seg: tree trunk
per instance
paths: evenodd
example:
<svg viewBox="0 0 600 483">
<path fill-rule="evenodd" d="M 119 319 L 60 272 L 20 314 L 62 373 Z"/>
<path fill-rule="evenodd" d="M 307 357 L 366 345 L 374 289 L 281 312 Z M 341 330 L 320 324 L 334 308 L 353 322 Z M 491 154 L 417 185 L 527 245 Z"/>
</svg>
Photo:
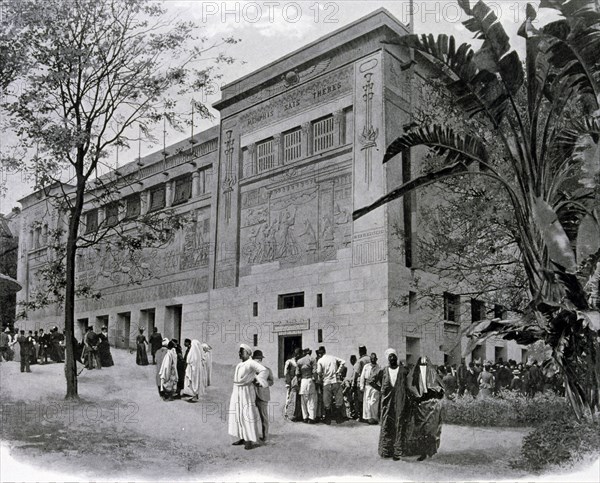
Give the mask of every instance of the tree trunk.
<svg viewBox="0 0 600 483">
<path fill-rule="evenodd" d="M 75 323 L 75 264 L 80 217 L 83 209 L 83 197 L 85 189 L 85 180 L 78 175 L 77 180 L 75 203 L 70 212 L 66 245 L 66 266 L 65 313 L 66 350 L 65 353 L 65 373 L 67 388 L 66 399 L 78 399 L 77 368 L 73 343 L 75 337 L 74 333 Z"/>
</svg>

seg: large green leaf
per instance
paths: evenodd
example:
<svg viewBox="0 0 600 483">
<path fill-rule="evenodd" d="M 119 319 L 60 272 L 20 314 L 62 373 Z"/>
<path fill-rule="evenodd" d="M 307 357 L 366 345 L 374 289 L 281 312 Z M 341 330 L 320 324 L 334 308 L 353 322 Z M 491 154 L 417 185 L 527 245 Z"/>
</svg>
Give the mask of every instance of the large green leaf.
<svg viewBox="0 0 600 483">
<path fill-rule="evenodd" d="M 581 220 L 578 230 L 576 248 L 577 259 L 579 263 L 583 262 L 586 259 L 597 252 L 600 248 L 600 226 L 597 218 L 590 213 Z"/>
<path fill-rule="evenodd" d="M 432 125 L 423 127 L 409 132 L 398 138 L 389 145 L 383 159 L 383 163 L 385 163 L 405 149 L 420 145 L 424 145 L 432 149 L 439 155 L 446 155 L 446 163 L 453 163 L 457 161 L 462 161 L 468 164 L 475 162 L 487 162 L 487 151 L 484 142 L 476 137 L 468 135 L 458 135 L 451 128 L 439 125 Z"/>
<path fill-rule="evenodd" d="M 461 44 L 457 49 L 454 37 L 442 34 L 435 38 L 431 35 L 408 35 L 389 43 L 411 48 L 426 54 L 443 73 L 442 80 L 446 81 L 446 86 L 455 97 L 458 104 L 470 117 L 484 111 L 495 125 L 499 125 L 506 109 L 507 91 L 500 79 L 492 71 L 480 68 L 484 61 L 482 55 L 477 60 L 474 52 L 469 44 Z M 512 68 L 512 60 L 508 59 L 501 68 Z M 519 78 L 518 72 L 512 74 L 515 79 Z M 500 65 L 491 70 L 500 71 Z"/>
<path fill-rule="evenodd" d="M 570 241 L 558 219 L 557 215 L 549 204 L 539 197 L 535 201 L 533 208 L 534 217 L 542 236 L 547 249 L 550 260 L 564 267 L 570 273 L 574 273 L 576 269 L 575 255 L 570 245 Z"/>
</svg>

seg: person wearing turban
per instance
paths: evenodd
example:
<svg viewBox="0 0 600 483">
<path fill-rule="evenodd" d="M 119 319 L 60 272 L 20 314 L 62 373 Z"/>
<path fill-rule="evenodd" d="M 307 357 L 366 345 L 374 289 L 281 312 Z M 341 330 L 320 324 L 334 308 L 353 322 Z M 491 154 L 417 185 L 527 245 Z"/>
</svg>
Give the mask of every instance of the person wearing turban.
<svg viewBox="0 0 600 483">
<path fill-rule="evenodd" d="M 408 376 L 408 390 L 411 401 L 411 411 L 413 427 L 408 450 L 412 455 L 419 455 L 418 462 L 436 454 L 440 444 L 442 417 L 442 407 L 441 402 L 444 392 L 444 388 L 440 377 L 435 367 L 425 355 L 418 359 L 417 363 L 411 370 Z"/>
<path fill-rule="evenodd" d="M 206 386 L 206 369 L 203 360 L 203 350 L 199 341 L 195 339 L 191 341 L 191 346 L 187 358 L 187 365 L 185 369 L 185 379 L 183 393 L 192 396 L 187 402 L 197 402 L 200 396 L 205 394 Z"/>
<path fill-rule="evenodd" d="M 156 382 L 158 389 L 159 395 L 164 399 L 164 394 L 161 385 L 160 372 L 163 360 L 166 355 L 168 351 L 168 345 L 170 341 L 166 338 L 162 339 L 162 344 L 161 348 L 157 350 L 155 354 L 156 366 Z"/>
<path fill-rule="evenodd" d="M 379 371 L 367 382 L 376 390 L 380 392 L 381 406 L 380 423 L 381 425 L 378 452 L 382 458 L 392 458 L 397 462 L 404 453 L 407 417 L 406 408 L 406 370 L 398 361 L 396 350 L 390 348 L 385 351 L 385 358 L 388 365 Z"/>
<path fill-rule="evenodd" d="M 177 363 L 178 359 L 176 349 L 176 344 L 174 341 L 170 341 L 167 346 L 167 351 L 161 363 L 159 371 L 160 385 L 159 392 L 162 392 L 162 398 L 166 401 L 172 401 L 177 391 L 178 379 L 178 372 Z"/>
<path fill-rule="evenodd" d="M 235 438 L 233 445 L 244 445 L 245 449 L 252 449 L 258 444 L 258 440 L 263 437 L 260 416 L 256 402 L 257 394 L 255 386 L 268 387 L 268 370 L 252 358 L 252 349 L 246 344 L 241 344 L 238 354 L 241 361 L 235 368 L 232 394 L 230 399 L 228 433 Z"/>
</svg>

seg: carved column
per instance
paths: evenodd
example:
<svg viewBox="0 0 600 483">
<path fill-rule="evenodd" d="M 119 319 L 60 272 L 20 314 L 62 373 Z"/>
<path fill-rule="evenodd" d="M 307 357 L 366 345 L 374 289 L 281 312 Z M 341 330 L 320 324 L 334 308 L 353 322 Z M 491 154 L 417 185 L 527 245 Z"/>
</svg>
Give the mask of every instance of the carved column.
<svg viewBox="0 0 600 483">
<path fill-rule="evenodd" d="M 307 157 L 313 155 L 312 144 L 312 122 L 307 122 L 302 124 L 302 155 Z"/>
<path fill-rule="evenodd" d="M 339 110 L 334 112 L 333 117 L 334 115 L 334 146 L 340 146 L 344 144 L 344 140 L 343 137 L 345 129 L 344 124 L 345 118 L 343 110 Z"/>
<path fill-rule="evenodd" d="M 243 173 L 244 177 L 250 177 L 256 174 L 256 161 L 255 157 L 256 149 L 256 143 L 252 143 L 248 145 L 244 151 L 243 164 Z"/>
<path fill-rule="evenodd" d="M 195 170 L 192 175 L 192 195 L 191 193 L 192 198 L 196 198 L 202 193 L 201 188 L 201 176 L 200 171 L 196 170 Z"/>
<path fill-rule="evenodd" d="M 173 181 L 167 181 L 165 184 L 165 206 L 168 207 L 172 206 L 172 199 L 173 185 Z"/>
<path fill-rule="evenodd" d="M 144 190 L 144 191 L 140 193 L 140 214 L 143 215 L 147 214 L 149 209 L 150 203 L 150 191 L 148 190 Z"/>
<path fill-rule="evenodd" d="M 284 165 L 283 164 L 282 139 L 282 133 L 274 134 L 273 139 L 274 164 L 276 166 Z"/>
</svg>

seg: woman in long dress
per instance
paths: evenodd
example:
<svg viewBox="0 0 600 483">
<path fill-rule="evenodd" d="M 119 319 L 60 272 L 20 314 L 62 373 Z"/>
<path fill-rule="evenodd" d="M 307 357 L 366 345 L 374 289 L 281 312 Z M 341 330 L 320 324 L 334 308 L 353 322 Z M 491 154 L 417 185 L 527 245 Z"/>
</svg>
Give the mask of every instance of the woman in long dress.
<svg viewBox="0 0 600 483">
<path fill-rule="evenodd" d="M 480 390 L 479 395 L 483 398 L 487 398 L 492 397 L 492 392 L 494 387 L 495 381 L 494 375 L 491 372 L 491 363 L 487 360 L 484 365 L 483 371 L 479 374 L 478 379 L 479 388 Z"/>
<path fill-rule="evenodd" d="M 187 402 L 197 402 L 200 396 L 205 394 L 206 382 L 207 380 L 205 366 L 203 359 L 204 350 L 198 340 L 192 340 L 190 350 L 187 356 L 187 365 L 185 371 L 185 376 L 183 393 L 192 397 Z"/>
<path fill-rule="evenodd" d="M 103 327 L 99 336 L 100 341 L 98 346 L 101 365 L 103 367 L 109 367 L 115 365 L 111 354 L 109 341 L 108 338 L 108 331 L 107 327 Z"/>
<path fill-rule="evenodd" d="M 143 333 L 145 329 L 141 328 L 139 330 L 140 334 L 136 337 L 137 352 L 136 353 L 136 364 L 145 366 L 149 364 L 147 354 L 146 347 L 147 341 L 145 336 Z"/>
</svg>

